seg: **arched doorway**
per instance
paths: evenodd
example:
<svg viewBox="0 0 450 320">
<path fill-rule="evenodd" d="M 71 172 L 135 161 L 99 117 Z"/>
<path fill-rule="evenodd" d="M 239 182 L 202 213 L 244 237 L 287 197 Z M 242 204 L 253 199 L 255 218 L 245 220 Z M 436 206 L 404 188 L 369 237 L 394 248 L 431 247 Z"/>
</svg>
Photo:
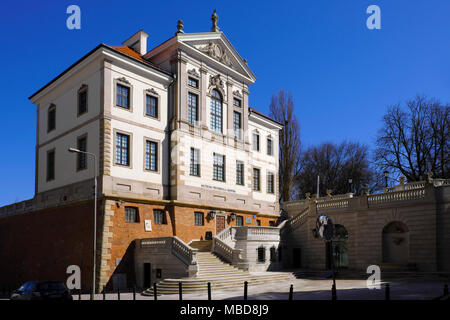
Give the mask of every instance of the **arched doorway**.
<svg viewBox="0 0 450 320">
<path fill-rule="evenodd" d="M 348 268 L 348 233 L 346 229 L 343 225 L 337 224 L 335 226 L 334 238 L 333 236 L 332 242 L 327 242 L 326 249 L 326 262 L 327 268 L 331 269 L 332 267 L 330 263 L 330 251 L 332 247 L 333 256 L 334 268 L 339 269 L 343 269 Z"/>
<path fill-rule="evenodd" d="M 403 222 L 395 221 L 388 224 L 383 228 L 382 235 L 382 258 L 384 263 L 407 264 L 409 259 L 409 231 L 407 227 Z"/>
</svg>

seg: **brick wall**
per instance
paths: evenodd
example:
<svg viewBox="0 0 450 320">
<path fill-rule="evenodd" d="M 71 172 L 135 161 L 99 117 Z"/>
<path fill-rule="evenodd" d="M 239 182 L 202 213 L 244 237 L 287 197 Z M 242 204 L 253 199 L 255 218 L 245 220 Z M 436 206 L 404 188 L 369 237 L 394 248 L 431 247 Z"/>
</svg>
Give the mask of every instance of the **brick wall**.
<svg viewBox="0 0 450 320">
<path fill-rule="evenodd" d="M 17 287 L 25 281 L 34 280 L 59 280 L 65 282 L 67 278 L 66 270 L 69 265 L 78 265 L 81 269 L 81 280 L 83 288 L 89 288 L 92 281 L 93 239 L 93 201 L 87 201 L 76 205 L 62 206 L 0 219 L 0 286 L 10 286 Z"/>
</svg>

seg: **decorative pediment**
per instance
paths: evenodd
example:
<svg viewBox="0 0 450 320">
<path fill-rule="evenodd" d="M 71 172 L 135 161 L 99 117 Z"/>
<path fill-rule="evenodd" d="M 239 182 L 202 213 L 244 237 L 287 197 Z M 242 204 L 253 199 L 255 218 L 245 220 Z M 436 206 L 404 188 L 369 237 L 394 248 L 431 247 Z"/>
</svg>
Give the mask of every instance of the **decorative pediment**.
<svg viewBox="0 0 450 320">
<path fill-rule="evenodd" d="M 158 94 L 157 91 L 152 88 L 148 89 L 145 90 L 145 91 L 150 94 L 158 96 L 160 95 Z"/>
<path fill-rule="evenodd" d="M 243 96 L 238 90 L 234 90 L 236 91 L 233 91 L 233 95 L 239 98 L 243 98 Z"/>
<path fill-rule="evenodd" d="M 195 68 L 194 68 L 190 70 L 188 70 L 188 74 L 197 78 L 200 78 L 200 74 L 195 70 Z"/>
<path fill-rule="evenodd" d="M 125 77 L 119 77 L 121 78 L 117 78 L 116 80 L 127 84 L 131 84 L 130 83 Z"/>
<path fill-rule="evenodd" d="M 209 43 L 205 45 L 200 45 L 196 46 L 197 49 L 218 61 L 230 67 L 233 67 L 233 64 L 225 49 L 221 46 L 216 43 L 212 42 Z"/>
</svg>

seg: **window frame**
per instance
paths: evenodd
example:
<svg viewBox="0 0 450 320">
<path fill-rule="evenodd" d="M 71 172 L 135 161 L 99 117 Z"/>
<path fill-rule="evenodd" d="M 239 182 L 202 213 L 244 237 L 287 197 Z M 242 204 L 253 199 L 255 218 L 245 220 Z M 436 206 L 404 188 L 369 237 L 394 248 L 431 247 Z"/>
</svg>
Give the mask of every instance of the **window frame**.
<svg viewBox="0 0 450 320">
<path fill-rule="evenodd" d="M 166 212 L 162 209 L 153 209 L 153 221 L 155 225 L 167 225 L 167 221 Z M 161 213 L 162 215 L 162 220 L 160 224 L 159 222 L 159 217 L 157 220 L 157 214 L 155 213 Z"/>
<path fill-rule="evenodd" d="M 194 226 L 204 226 L 204 213 L 199 211 L 195 211 L 194 214 Z M 200 219 L 197 218 L 201 215 L 201 220 L 201 224 L 198 224 L 198 223 L 200 220 Z"/>
<path fill-rule="evenodd" d="M 242 99 L 234 97 L 233 98 L 233 106 L 238 108 L 242 108 Z M 236 104 L 236 102 L 237 101 L 240 103 Z"/>
<path fill-rule="evenodd" d="M 84 84 L 78 89 L 77 94 L 77 117 L 79 117 L 87 113 L 88 113 L 88 85 Z M 85 102 L 85 111 L 81 112 L 80 111 L 81 101 L 80 96 L 81 94 L 85 94 L 86 95 Z"/>
<path fill-rule="evenodd" d="M 145 92 L 144 90 L 144 116 L 145 116 L 152 119 L 159 120 L 160 118 L 160 97 L 146 90 Z M 156 103 L 155 104 L 155 116 L 151 115 L 152 114 L 147 113 L 148 109 L 147 98 L 154 99 L 155 99 Z"/>
<path fill-rule="evenodd" d="M 216 181 L 222 182 L 226 182 L 226 169 L 225 171 L 226 162 L 225 155 L 219 154 L 214 152 L 213 155 L 213 180 Z M 216 156 L 221 157 L 222 157 L 222 165 L 220 165 L 217 163 L 216 162 Z M 215 170 L 219 170 L 221 168 L 222 170 L 222 180 L 217 179 L 219 172 Z"/>
<path fill-rule="evenodd" d="M 258 131 L 254 131 L 252 134 L 252 144 L 253 146 L 252 150 L 255 151 L 260 152 L 260 135 Z M 255 141 L 255 136 L 256 138 L 256 144 Z"/>
<path fill-rule="evenodd" d="M 78 172 L 83 170 L 87 170 L 88 167 L 87 154 L 81 153 L 77 153 L 76 160 L 76 171 Z M 86 133 L 82 135 L 77 137 L 77 148 L 78 150 L 87 152 L 88 148 L 88 134 Z M 80 146 L 80 142 L 81 140 L 85 140 L 85 150 L 82 150 Z M 80 166 L 80 162 L 82 157 L 84 157 L 84 160 L 85 166 L 83 167 Z"/>
<path fill-rule="evenodd" d="M 236 225 L 237 227 L 244 226 L 244 217 L 240 215 L 237 215 L 236 218 Z M 238 225 L 238 221 L 241 221 L 240 225 L 239 223 Z"/>
<path fill-rule="evenodd" d="M 113 161 L 113 165 L 131 169 L 133 167 L 132 164 L 133 155 L 132 157 L 133 136 L 132 133 L 123 131 L 122 130 L 114 129 L 113 132 L 114 136 L 113 157 L 114 157 Z M 117 163 L 117 135 L 119 134 L 128 136 L 128 165 L 120 164 L 122 163 Z"/>
<path fill-rule="evenodd" d="M 130 206 L 125 206 L 124 211 L 125 222 L 128 223 L 139 223 L 140 221 L 139 213 L 139 209 L 138 207 Z M 129 221 L 127 215 L 127 209 L 135 209 L 135 214 L 134 221 Z"/>
<path fill-rule="evenodd" d="M 46 157 L 46 182 L 48 182 L 52 181 L 56 179 L 56 150 L 57 149 L 53 148 L 49 150 L 47 150 Z M 49 167 L 49 156 L 52 152 L 53 154 L 53 165 L 52 176 L 49 175 L 50 172 Z"/>
<path fill-rule="evenodd" d="M 223 113 L 224 115 L 223 109 L 224 99 L 222 95 L 219 90 L 215 89 L 211 89 L 210 100 L 210 128 L 213 132 L 223 134 Z M 220 117 L 217 113 L 216 115 L 218 109 L 218 103 L 220 103 Z M 217 98 L 213 92 L 217 92 L 217 93 L 220 98 L 221 99 Z M 218 130 L 218 127 L 219 121 L 220 118 L 220 130 Z M 215 102 L 214 105 L 214 109 L 213 106 L 213 102 Z"/>
<path fill-rule="evenodd" d="M 195 148 L 191 147 L 190 150 L 190 176 L 199 177 L 201 176 L 200 149 Z M 197 174 L 194 174 L 193 171 L 194 166 L 197 166 Z M 195 154 L 197 151 L 197 163 L 195 163 Z M 192 157 L 193 155 L 194 153 L 194 157 Z"/>
<path fill-rule="evenodd" d="M 191 76 L 188 76 L 187 83 L 188 86 L 192 88 L 199 89 L 200 83 L 199 79 Z M 191 85 L 191 81 L 196 83 L 196 86 Z"/>
<path fill-rule="evenodd" d="M 256 167 L 253 167 L 252 170 L 252 190 L 257 192 L 261 192 L 261 169 Z M 255 170 L 257 170 L 259 174 L 258 175 L 258 189 L 255 189 Z"/>
<path fill-rule="evenodd" d="M 242 113 L 238 111 L 234 110 L 233 111 L 233 132 L 234 138 L 238 140 L 242 140 Z M 239 126 L 237 129 L 236 126 L 236 115 L 239 115 Z M 235 134 L 238 133 L 237 135 Z"/>
<path fill-rule="evenodd" d="M 262 245 L 257 248 L 257 263 L 265 263 L 266 261 L 266 248 Z"/>
<path fill-rule="evenodd" d="M 187 119 L 188 123 L 195 126 L 198 125 L 199 121 L 200 121 L 199 108 L 199 94 L 189 91 L 188 90 L 187 101 Z M 192 122 L 190 98 L 190 96 L 195 96 L 196 98 L 196 105 L 195 107 L 196 119 Z"/>
<path fill-rule="evenodd" d="M 128 112 L 133 112 L 133 87 L 130 82 L 123 77 L 118 79 L 114 79 L 114 106 L 123 110 L 130 111 Z M 119 85 L 128 88 L 128 108 L 121 106 L 117 104 L 117 90 Z"/>
<path fill-rule="evenodd" d="M 47 110 L 47 133 L 56 130 L 56 105 L 51 103 Z M 52 117 L 52 122 L 50 122 L 50 115 L 51 113 L 54 114 L 53 119 Z M 53 125 L 53 127 L 50 127 L 50 123 L 54 124 Z"/>
<path fill-rule="evenodd" d="M 275 174 L 273 172 L 269 171 L 266 174 L 266 192 L 269 194 L 275 194 Z M 270 192 L 269 187 L 269 177 L 272 176 L 272 181 L 271 185 L 272 189 Z"/>
<path fill-rule="evenodd" d="M 243 161 L 237 160 L 236 161 L 236 184 L 239 185 L 244 186 L 245 184 L 245 178 L 244 180 L 245 174 L 245 166 Z M 242 182 L 240 184 L 238 179 L 239 175 L 239 172 L 241 172 L 241 178 Z M 240 166 L 238 165 L 242 165 L 242 169 L 239 171 L 238 167 Z"/>
<path fill-rule="evenodd" d="M 270 137 L 268 137 L 266 142 L 267 144 L 267 155 L 272 156 L 273 156 L 273 145 L 274 147 L 273 139 Z M 269 150 L 269 140 L 270 142 L 270 153 Z"/>
<path fill-rule="evenodd" d="M 143 149 L 144 157 L 143 162 L 144 167 L 144 171 L 152 172 L 155 173 L 159 173 L 160 171 L 160 141 L 146 137 L 144 137 L 144 151 Z M 147 142 L 153 143 L 157 145 L 156 146 L 155 150 L 156 156 L 155 163 L 156 169 L 154 170 L 151 169 L 146 167 L 147 161 L 147 156 L 149 153 L 147 153 Z M 150 151 L 150 156 L 151 156 L 151 152 Z M 150 160 L 151 162 L 151 158 L 150 157 Z"/>
</svg>

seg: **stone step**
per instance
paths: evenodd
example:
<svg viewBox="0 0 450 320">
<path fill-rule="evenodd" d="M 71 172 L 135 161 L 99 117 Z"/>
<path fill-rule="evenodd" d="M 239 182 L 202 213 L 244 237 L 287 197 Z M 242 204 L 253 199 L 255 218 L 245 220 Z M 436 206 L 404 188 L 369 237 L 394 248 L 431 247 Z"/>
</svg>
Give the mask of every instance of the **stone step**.
<svg viewBox="0 0 450 320">
<path fill-rule="evenodd" d="M 281 276 L 277 275 L 277 277 L 270 276 L 270 277 L 258 275 L 256 278 L 250 277 L 245 278 L 234 281 L 214 282 L 210 281 L 212 289 L 229 289 L 236 288 L 244 286 L 244 281 L 247 281 L 249 286 L 254 285 L 283 280 L 292 280 L 296 278 L 289 274 Z M 206 294 L 207 288 L 207 281 L 200 283 L 188 283 L 182 281 L 182 285 L 183 293 L 205 292 Z M 170 284 L 161 283 L 157 285 L 158 295 L 163 294 L 177 294 L 179 291 L 178 287 L 178 283 L 180 279 L 178 279 L 178 282 L 174 282 Z M 153 295 L 153 288 L 148 289 L 141 294 L 145 295 Z"/>
</svg>

